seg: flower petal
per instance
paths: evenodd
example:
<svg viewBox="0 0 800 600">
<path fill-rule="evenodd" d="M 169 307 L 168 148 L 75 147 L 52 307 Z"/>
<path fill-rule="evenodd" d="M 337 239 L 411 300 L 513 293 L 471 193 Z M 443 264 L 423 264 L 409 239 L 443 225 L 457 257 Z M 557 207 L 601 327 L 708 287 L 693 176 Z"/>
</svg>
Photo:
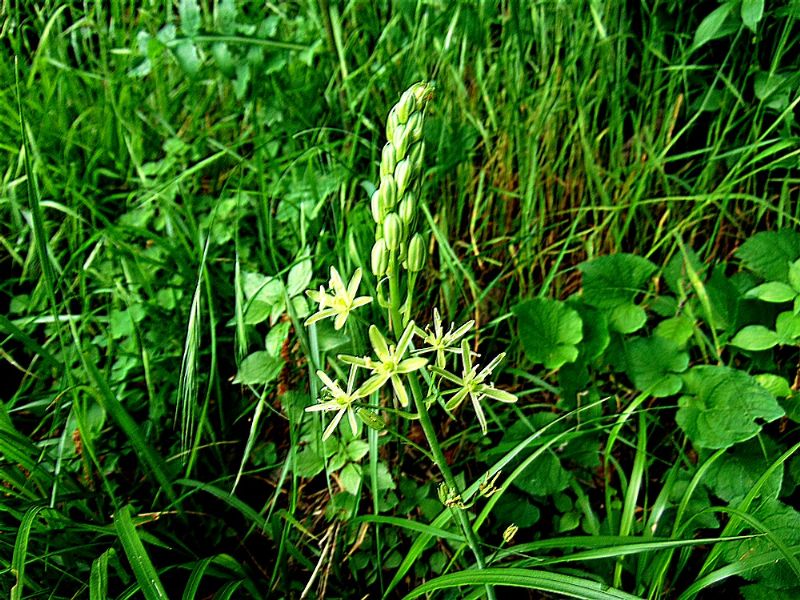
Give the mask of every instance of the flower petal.
<svg viewBox="0 0 800 600">
<path fill-rule="evenodd" d="M 472 364 L 469 346 L 467 340 L 461 340 L 461 351 L 463 367 L 463 372 L 465 376 L 472 371 Z"/>
<path fill-rule="evenodd" d="M 410 321 L 401 335 L 398 341 L 396 353 L 396 357 L 402 357 L 411 342 L 414 331 L 414 320 Z"/>
<path fill-rule="evenodd" d="M 487 424 L 486 419 L 484 413 L 480 404 L 480 397 L 474 393 L 470 393 L 471 401 L 478 418 L 481 428 L 483 434 L 486 435 L 487 431 Z"/>
<path fill-rule="evenodd" d="M 333 432 L 341 420 L 343 416 L 347 409 L 341 408 L 333 418 L 330 424 L 326 428 L 324 432 L 322 437 L 323 441 L 330 437 Z"/>
<path fill-rule="evenodd" d="M 463 379 L 456 376 L 448 371 L 437 366 L 431 366 L 428 367 L 430 371 L 451 382 L 459 386 L 464 386 L 465 383 Z"/>
<path fill-rule="evenodd" d="M 371 296 L 363 296 L 354 299 L 350 307 L 350 311 L 365 305 L 371 303 L 373 299 Z"/>
<path fill-rule="evenodd" d="M 474 320 L 470 320 L 459 327 L 455 332 L 449 333 L 447 337 L 449 338 L 450 343 L 454 343 L 457 340 L 465 335 L 473 326 L 476 322 Z"/>
<path fill-rule="evenodd" d="M 338 313 L 337 311 L 331 308 L 327 308 L 319 311 L 308 318 L 303 324 L 307 327 L 321 320 L 332 316 Z"/>
<path fill-rule="evenodd" d="M 391 355 L 386 340 L 375 325 L 371 325 L 369 329 L 369 337 L 377 356 L 381 361 L 385 362 L 391 360 Z"/>
<path fill-rule="evenodd" d="M 514 403 L 519 399 L 513 394 L 504 390 L 492 387 L 487 385 L 483 385 L 478 388 L 478 391 L 484 395 L 495 400 L 508 403 Z"/>
<path fill-rule="evenodd" d="M 492 372 L 505 357 L 505 353 L 501 353 L 489 362 L 478 374 L 476 378 L 477 381 L 482 381 L 492 373 Z"/>
<path fill-rule="evenodd" d="M 409 403 L 409 400 L 407 392 L 401 379 L 398 376 L 394 375 L 391 378 L 391 382 L 394 389 L 396 395 L 402 407 L 407 407 Z"/>
<path fill-rule="evenodd" d="M 465 398 L 470 391 L 466 388 L 461 388 L 451 399 L 446 402 L 445 408 L 448 410 L 452 410 L 459 406 Z"/>
<path fill-rule="evenodd" d="M 356 392 L 356 397 L 366 397 L 373 393 L 382 387 L 388 379 L 388 375 L 381 374 L 379 375 L 375 375 L 366 380 Z"/>
<path fill-rule="evenodd" d="M 348 406 L 347 412 L 348 418 L 352 433 L 355 436 L 357 433 L 357 423 L 354 412 L 352 406 Z"/>
<path fill-rule="evenodd" d="M 428 362 L 427 358 L 419 357 L 412 357 L 402 361 L 396 366 L 395 372 L 403 374 L 418 370 L 424 367 Z"/>
<path fill-rule="evenodd" d="M 305 412 L 318 412 L 336 410 L 340 410 L 341 406 L 335 401 L 328 401 L 319 403 L 305 408 Z"/>
<path fill-rule="evenodd" d="M 344 326 L 349 315 L 349 311 L 344 311 L 338 313 L 335 319 L 334 324 L 334 329 L 338 331 Z"/>
<path fill-rule="evenodd" d="M 358 291 L 362 276 L 362 272 L 361 268 L 357 268 L 354 273 L 348 285 L 347 290 L 348 297 L 351 299 L 355 297 Z"/>
<path fill-rule="evenodd" d="M 371 369 L 372 367 L 371 361 L 367 358 L 341 354 L 337 356 L 339 360 L 347 364 L 352 365 L 363 368 Z"/>
<path fill-rule="evenodd" d="M 347 291 L 345 287 L 344 283 L 340 275 L 334 266 L 330 266 L 330 277 L 329 286 L 333 291 L 335 296 L 342 297 L 346 295 Z"/>
</svg>

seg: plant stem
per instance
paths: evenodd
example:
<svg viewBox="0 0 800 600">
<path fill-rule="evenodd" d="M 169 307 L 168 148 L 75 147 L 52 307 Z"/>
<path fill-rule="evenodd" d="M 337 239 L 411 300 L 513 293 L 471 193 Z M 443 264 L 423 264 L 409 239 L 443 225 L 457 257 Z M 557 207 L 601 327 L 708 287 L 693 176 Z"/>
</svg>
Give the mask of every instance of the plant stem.
<svg viewBox="0 0 800 600">
<path fill-rule="evenodd" d="M 441 473 L 448 488 L 459 494 L 460 490 L 445 457 L 437 437 L 436 432 L 425 402 L 425 397 L 420 386 L 416 373 L 410 373 L 408 377 L 416 410 L 419 416 L 419 421 L 433 455 L 434 461 Z M 401 294 L 399 283 L 398 262 L 394 254 L 390 258 L 391 270 L 389 274 L 390 308 L 390 314 L 394 336 L 397 340 L 402 333 L 405 324 L 401 319 L 399 307 Z M 484 569 L 486 564 L 479 540 L 469 521 L 466 511 L 455 507 L 452 511 L 455 515 L 467 542 L 475 558 L 478 569 Z M 488 600 L 495 600 L 493 586 L 485 585 Z"/>
</svg>

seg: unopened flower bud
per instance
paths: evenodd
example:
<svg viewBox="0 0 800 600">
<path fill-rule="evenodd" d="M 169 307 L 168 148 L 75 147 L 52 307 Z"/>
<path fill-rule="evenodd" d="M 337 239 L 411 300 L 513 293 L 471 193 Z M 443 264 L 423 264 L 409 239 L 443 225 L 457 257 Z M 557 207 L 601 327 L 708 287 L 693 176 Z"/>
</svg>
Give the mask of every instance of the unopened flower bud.
<svg viewBox="0 0 800 600">
<path fill-rule="evenodd" d="M 507 527 L 503 533 L 503 539 L 506 543 L 510 544 L 518 531 L 518 526 L 512 524 L 508 527 Z"/>
<path fill-rule="evenodd" d="M 406 193 L 403 197 L 398 207 L 398 213 L 402 221 L 408 226 L 410 226 L 416 215 L 416 201 L 412 193 Z"/>
<path fill-rule="evenodd" d="M 411 164 L 412 170 L 416 173 L 420 173 L 422 166 L 422 162 L 425 148 L 425 144 L 422 140 L 411 145 L 408 151 L 408 159 Z"/>
<path fill-rule="evenodd" d="M 386 215 L 383 224 L 383 232 L 386 248 L 390 251 L 394 251 L 398 249 L 403 241 L 404 233 L 404 227 L 400 218 L 397 214 L 392 212 Z"/>
<path fill-rule="evenodd" d="M 386 247 L 385 241 L 379 238 L 373 246 L 371 253 L 371 267 L 373 275 L 377 277 L 382 277 L 386 272 L 388 265 L 389 257 L 389 253 Z"/>
<path fill-rule="evenodd" d="M 418 272 L 423 270 L 427 258 L 425 245 L 423 237 L 417 232 L 410 241 L 408 247 L 407 266 L 408 272 Z"/>
<path fill-rule="evenodd" d="M 434 87 L 431 83 L 419 82 L 410 87 L 409 89 L 413 94 L 417 102 L 417 106 L 420 107 L 426 103 L 433 92 Z"/>
<path fill-rule="evenodd" d="M 380 214 L 384 215 L 395 207 L 397 200 L 397 187 L 394 177 L 390 175 L 381 176 L 381 181 L 379 189 L 379 198 L 378 202 Z"/>
<path fill-rule="evenodd" d="M 416 99 L 412 87 L 402 94 L 400 101 L 396 106 L 398 119 L 400 123 L 406 123 L 408 120 L 410 115 L 414 112 L 416 105 Z"/>
<path fill-rule="evenodd" d="M 399 160 L 405 157 L 409 145 L 408 124 L 406 125 L 398 125 L 394 131 L 393 137 L 389 138 L 395 150 L 396 158 Z"/>
<path fill-rule="evenodd" d="M 409 119 L 405 126 L 405 130 L 411 142 L 415 142 L 421 139 L 423 131 L 423 117 L 421 113 L 415 112 Z"/>
<path fill-rule="evenodd" d="M 411 164 L 408 159 L 403 159 L 397 163 L 394 173 L 394 178 L 397 185 L 397 196 L 401 198 L 410 181 L 412 171 Z"/>
<path fill-rule="evenodd" d="M 396 164 L 396 158 L 394 148 L 391 143 L 386 143 L 383 148 L 381 157 L 380 172 L 381 176 L 393 174 Z"/>
<path fill-rule="evenodd" d="M 371 211 L 373 219 L 376 223 L 381 223 L 382 215 L 381 216 L 380 203 L 379 190 L 376 189 L 373 193 L 371 197 L 370 204 Z"/>
<path fill-rule="evenodd" d="M 386 131 L 386 136 L 389 141 L 393 140 L 395 136 L 397 127 L 400 125 L 398 118 L 396 109 L 393 107 L 390 111 L 387 118 Z"/>
</svg>

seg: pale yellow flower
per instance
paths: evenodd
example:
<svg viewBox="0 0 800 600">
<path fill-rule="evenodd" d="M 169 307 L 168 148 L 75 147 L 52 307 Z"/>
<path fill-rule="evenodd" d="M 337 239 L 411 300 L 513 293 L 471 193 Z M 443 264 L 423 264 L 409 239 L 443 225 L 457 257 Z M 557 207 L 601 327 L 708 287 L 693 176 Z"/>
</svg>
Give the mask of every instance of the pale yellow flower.
<svg viewBox="0 0 800 600">
<path fill-rule="evenodd" d="M 372 296 L 366 296 L 356 297 L 362 276 L 361 268 L 357 268 L 346 287 L 337 270 L 332 266 L 330 270 L 331 276 L 329 282 L 329 289 L 332 293 L 328 293 L 321 285 L 318 291 L 309 290 L 306 293 L 311 299 L 319 304 L 318 311 L 311 316 L 304 323 L 308 326 L 320 320 L 330 317 L 334 317 L 334 327 L 337 331 L 343 327 L 351 311 L 372 302 Z"/>
</svg>

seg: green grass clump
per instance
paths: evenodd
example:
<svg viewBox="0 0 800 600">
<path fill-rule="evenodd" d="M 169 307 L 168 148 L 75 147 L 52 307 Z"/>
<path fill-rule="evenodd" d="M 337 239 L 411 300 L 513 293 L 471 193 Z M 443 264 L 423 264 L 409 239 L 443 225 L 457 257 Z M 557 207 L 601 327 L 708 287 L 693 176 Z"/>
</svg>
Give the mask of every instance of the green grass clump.
<svg viewBox="0 0 800 600">
<path fill-rule="evenodd" d="M 1 529 L 0 591 L 13 598 L 314 597 L 366 595 L 478 596 L 513 584 L 532 594 L 666 598 L 739 590 L 748 597 L 798 594 L 797 429 L 798 162 L 798 10 L 794 3 L 568 2 L 284 2 L 256 6 L 231 0 L 136 4 L 117 1 L 16 3 L 2 15 L 0 77 L 0 240 L 3 250 L 0 434 Z M 317 368 L 346 381 L 333 356 L 355 353 L 357 326 L 302 325 L 312 311 L 304 292 L 327 281 L 330 265 L 342 273 L 368 272 L 376 232 L 369 199 L 379 183 L 387 113 L 410 83 L 431 80 L 436 89 L 426 111 L 416 224 L 425 256 L 410 305 L 390 307 L 424 327 L 437 307 L 445 324 L 475 322 L 469 347 L 489 357 L 508 352 L 493 378 L 520 399 L 514 406 L 485 402 L 487 437 L 469 410 L 432 398 L 430 428 L 390 407 L 367 433 L 344 427 L 324 441 L 322 421 L 304 411 L 322 395 Z M 377 300 L 362 318 L 377 323 L 381 284 L 365 277 L 361 292 Z M 442 464 L 454 479 L 439 499 Z M 389 392 L 363 402 L 392 407 Z"/>
</svg>

